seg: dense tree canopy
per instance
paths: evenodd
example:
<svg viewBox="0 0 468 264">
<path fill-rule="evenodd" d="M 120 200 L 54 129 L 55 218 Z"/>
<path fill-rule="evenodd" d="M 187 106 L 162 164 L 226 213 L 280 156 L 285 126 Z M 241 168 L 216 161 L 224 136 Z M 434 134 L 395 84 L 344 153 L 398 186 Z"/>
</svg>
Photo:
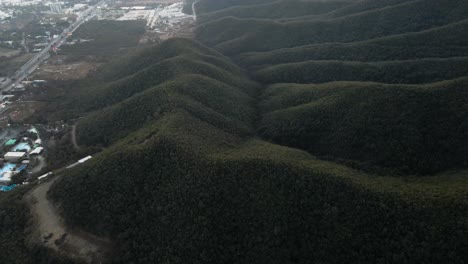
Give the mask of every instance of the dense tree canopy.
<svg viewBox="0 0 468 264">
<path fill-rule="evenodd" d="M 79 81 L 61 98 L 56 117 L 76 118 L 79 144 L 87 150 L 105 148 L 90 161 L 61 174 L 49 192 L 49 198 L 58 205 L 68 225 L 111 238 L 114 248 L 111 263 L 458 263 L 467 263 L 468 209 L 467 147 L 468 143 L 468 98 L 466 25 L 468 6 L 465 0 L 390 0 L 338 1 L 199 0 L 197 6 L 200 17 L 194 40 L 172 39 L 157 45 L 133 51 L 103 66 L 98 75 Z M 27 260 L 24 243 L 11 237 L 21 238 L 27 215 L 17 198 L 16 203 L 0 203 L 0 222 L 16 227 L 0 235 L 2 242 Z"/>
</svg>

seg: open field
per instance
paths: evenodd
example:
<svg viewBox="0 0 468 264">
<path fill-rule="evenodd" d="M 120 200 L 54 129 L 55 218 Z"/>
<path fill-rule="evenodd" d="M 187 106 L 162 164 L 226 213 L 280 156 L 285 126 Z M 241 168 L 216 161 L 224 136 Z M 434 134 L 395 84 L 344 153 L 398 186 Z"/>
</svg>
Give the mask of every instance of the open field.
<svg viewBox="0 0 468 264">
<path fill-rule="evenodd" d="M 0 47 L 0 57 L 8 57 L 16 55 L 20 53 L 21 51 L 13 49 L 11 49 Z"/>
<path fill-rule="evenodd" d="M 100 63 L 89 61 L 84 60 L 68 63 L 66 61 L 62 64 L 57 64 L 49 63 L 45 65 L 41 66 L 39 70 L 34 73 L 34 79 L 59 80 L 72 80 L 81 79 L 87 77 L 91 73 L 96 71 L 100 64 Z"/>
<path fill-rule="evenodd" d="M 26 54 L 25 54 L 4 60 L 0 60 L 0 76 L 7 76 L 12 74 L 31 58 L 32 58 L 34 54 L 30 53 Z"/>
</svg>

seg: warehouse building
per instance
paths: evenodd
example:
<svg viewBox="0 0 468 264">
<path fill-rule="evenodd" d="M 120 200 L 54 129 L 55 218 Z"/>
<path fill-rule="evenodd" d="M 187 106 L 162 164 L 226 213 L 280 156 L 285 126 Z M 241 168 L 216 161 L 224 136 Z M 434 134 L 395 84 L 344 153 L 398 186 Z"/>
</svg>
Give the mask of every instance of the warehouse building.
<svg viewBox="0 0 468 264">
<path fill-rule="evenodd" d="M 6 161 L 15 163 L 20 161 L 26 157 L 26 152 L 7 152 L 4 156 L 4 158 Z"/>
</svg>

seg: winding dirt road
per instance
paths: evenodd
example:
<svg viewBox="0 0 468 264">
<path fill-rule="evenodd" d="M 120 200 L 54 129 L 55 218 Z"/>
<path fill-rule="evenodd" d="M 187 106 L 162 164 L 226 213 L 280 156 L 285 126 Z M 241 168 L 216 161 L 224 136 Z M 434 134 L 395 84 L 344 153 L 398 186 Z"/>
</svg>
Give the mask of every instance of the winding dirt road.
<svg viewBox="0 0 468 264">
<path fill-rule="evenodd" d="M 76 131 L 76 125 L 72 125 L 71 128 L 72 126 L 71 133 L 71 140 L 73 145 L 75 149 L 75 150 L 79 150 L 80 148 L 77 142 Z"/>
<path fill-rule="evenodd" d="M 31 212 L 34 217 L 34 232 L 32 235 L 32 241 L 52 249 L 64 255 L 73 259 L 78 259 L 87 263 L 103 263 L 110 249 L 110 245 L 109 241 L 84 232 L 80 232 L 66 228 L 63 220 L 52 203 L 47 198 L 47 192 L 56 179 L 52 179 L 39 185 L 24 197 L 30 206 Z"/>
</svg>

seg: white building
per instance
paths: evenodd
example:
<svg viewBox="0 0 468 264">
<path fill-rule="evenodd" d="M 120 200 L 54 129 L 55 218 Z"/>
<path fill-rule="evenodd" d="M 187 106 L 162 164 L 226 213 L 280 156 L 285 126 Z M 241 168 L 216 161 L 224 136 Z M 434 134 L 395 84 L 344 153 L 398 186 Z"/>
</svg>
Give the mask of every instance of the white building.
<svg viewBox="0 0 468 264">
<path fill-rule="evenodd" d="M 17 162 L 22 159 L 26 157 L 26 153 L 24 152 L 7 152 L 4 157 L 5 160 L 9 162 L 13 162 L 13 163 Z"/>
<path fill-rule="evenodd" d="M 8 172 L 4 172 L 1 176 L 0 174 L 0 185 L 9 185 L 11 183 L 11 179 L 14 174 L 14 173 L 10 171 L 6 171 Z"/>
<path fill-rule="evenodd" d="M 63 13 L 63 9 L 61 3 L 56 2 L 54 3 L 49 3 L 50 10 L 55 13 L 59 14 Z"/>
<path fill-rule="evenodd" d="M 35 148 L 32 152 L 31 150 L 30 155 L 37 155 L 41 154 L 44 148 L 42 147 L 39 147 Z"/>
</svg>

